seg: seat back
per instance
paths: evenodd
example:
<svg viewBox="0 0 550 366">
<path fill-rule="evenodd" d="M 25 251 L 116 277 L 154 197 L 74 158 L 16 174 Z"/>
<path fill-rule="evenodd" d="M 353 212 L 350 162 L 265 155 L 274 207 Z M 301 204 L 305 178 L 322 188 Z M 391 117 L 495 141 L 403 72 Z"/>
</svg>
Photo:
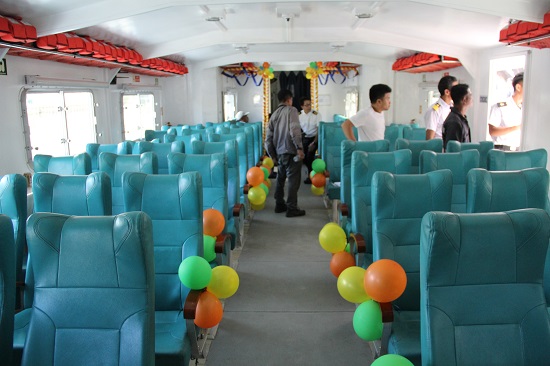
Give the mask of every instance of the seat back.
<svg viewBox="0 0 550 366">
<path fill-rule="evenodd" d="M 403 138 L 408 140 L 425 141 L 426 139 L 426 128 L 408 126 L 411 128 L 403 129 Z"/>
<path fill-rule="evenodd" d="M 206 155 L 175 153 L 170 153 L 168 157 L 170 174 L 178 174 L 186 172 L 198 172 L 202 178 L 203 200 L 203 207 L 205 210 L 211 208 L 215 209 L 221 212 L 226 219 L 226 224 L 229 219 L 228 200 L 227 193 L 228 179 L 227 158 L 224 153 L 217 153 Z M 227 224 L 223 232 L 227 234 Z"/>
<path fill-rule="evenodd" d="M 168 174 L 168 162 L 167 157 L 170 152 L 174 152 L 185 153 L 185 146 L 183 141 L 175 141 L 171 143 L 153 143 L 145 141 L 141 141 L 136 144 L 137 148 L 137 154 L 141 154 L 145 152 L 153 152 L 157 155 L 158 161 L 158 174 Z"/>
<path fill-rule="evenodd" d="M 192 143 L 192 141 L 197 140 L 201 140 L 202 138 L 200 134 L 195 131 L 191 130 L 187 130 L 189 131 L 193 131 L 193 133 L 191 134 L 187 134 L 179 136 L 180 135 L 168 135 L 168 134 L 165 136 L 164 143 L 171 143 L 177 141 L 182 141 L 184 144 L 184 150 L 185 148 L 189 149 Z"/>
<path fill-rule="evenodd" d="M 237 133 L 244 133 L 246 138 L 247 148 L 247 170 L 256 165 L 257 160 L 255 158 L 255 149 L 259 148 L 255 148 L 256 140 L 254 130 L 251 126 L 240 127 L 232 126 L 230 127 L 230 131 L 232 134 Z"/>
<path fill-rule="evenodd" d="M 50 173 L 36 173 L 33 178 L 32 187 L 35 212 L 43 212 L 58 213 L 67 215 L 90 216 L 112 215 L 112 192 L 110 178 L 105 172 L 96 172 L 86 176 L 82 175 L 74 176 L 62 176 Z"/>
<path fill-rule="evenodd" d="M 252 122 L 247 124 L 252 127 L 254 129 L 255 133 L 255 141 L 257 142 L 255 145 L 255 161 L 259 161 L 262 157 L 263 153 L 264 140 L 263 135 L 263 126 L 262 122 Z"/>
<path fill-rule="evenodd" d="M 399 263 L 404 269 L 407 275 L 407 284 L 404 293 L 392 303 L 399 309 L 416 311 L 420 310 L 420 261 L 420 231 L 422 218 L 428 211 L 450 211 L 451 207 L 452 185 L 452 173 L 448 170 L 440 170 L 424 174 L 412 175 L 395 175 L 391 173 L 379 171 L 374 174 L 372 184 L 373 244 L 373 260 L 386 259 L 391 259 Z"/>
<path fill-rule="evenodd" d="M 103 152 L 108 152 L 121 155 L 128 154 L 132 154 L 132 145 L 129 141 L 125 141 L 117 144 L 106 144 L 90 143 L 86 145 L 86 153 L 91 157 L 92 172 L 95 172 L 99 170 L 99 155 Z"/>
<path fill-rule="evenodd" d="M 15 249 L 12 220 L 6 215 L 0 214 L 0 351 L 2 364 L 11 366 L 12 358 L 13 337 L 14 325 L 15 293 L 16 276 Z"/>
<path fill-rule="evenodd" d="M 493 149 L 494 145 L 492 141 L 482 141 L 478 143 L 462 143 L 455 140 L 451 140 L 447 142 L 446 152 L 459 152 L 467 150 L 470 150 L 474 149 L 479 151 L 480 157 L 480 161 L 479 168 L 487 169 L 487 157 L 489 150 Z"/>
<path fill-rule="evenodd" d="M 440 154 L 443 150 L 443 144 L 442 139 L 435 139 L 420 141 L 414 141 L 403 139 L 397 139 L 396 144 L 396 150 L 407 149 L 411 150 L 412 156 L 411 174 L 418 174 L 419 170 L 420 152 L 426 150 L 433 151 Z"/>
<path fill-rule="evenodd" d="M 25 225 L 27 218 L 27 180 L 21 174 L 12 174 L 3 176 L 0 180 L 0 213 L 9 217 L 12 222 L 12 236 L 14 240 L 14 248 L 16 277 L 18 281 L 23 281 L 23 276 L 22 269 L 23 265 L 24 249 L 26 244 Z"/>
<path fill-rule="evenodd" d="M 33 269 L 35 280 L 35 295 L 28 335 L 23 353 L 22 365 L 83 365 L 87 364 L 154 365 L 154 285 L 153 241 L 151 220 L 143 212 L 133 212 L 116 216 L 90 217 L 69 216 L 49 213 L 35 213 L 28 219 L 27 236 L 30 255 L 33 259 Z"/>
<path fill-rule="evenodd" d="M 192 154 L 204 154 L 225 153 L 227 160 L 227 187 L 228 205 L 230 209 L 240 202 L 240 182 L 239 161 L 237 141 L 235 140 L 228 140 L 223 142 L 211 142 L 197 141 L 193 142 L 192 149 Z"/>
<path fill-rule="evenodd" d="M 234 134 L 210 134 L 208 142 L 221 142 L 233 140 L 237 141 L 238 152 L 239 170 L 240 194 L 242 194 L 244 186 L 247 183 L 246 174 L 248 170 L 248 152 L 247 154 L 248 149 L 246 141 L 246 137 L 244 133 L 238 133 Z"/>
<path fill-rule="evenodd" d="M 386 126 L 384 132 L 384 139 L 389 141 L 390 146 L 389 147 L 390 152 L 395 150 L 395 146 L 397 139 L 402 138 L 403 138 L 403 129 L 398 126 L 399 125 L 391 124 L 393 125 Z"/>
<path fill-rule="evenodd" d="M 341 182 L 341 142 L 347 140 L 340 125 L 325 125 L 324 132 L 325 134 L 323 143 L 324 147 L 326 168 L 330 173 L 329 181 L 332 183 Z"/>
<path fill-rule="evenodd" d="M 87 153 L 83 153 L 74 156 L 54 157 L 47 155 L 35 155 L 33 162 L 34 168 L 34 172 L 48 172 L 61 175 L 86 175 L 92 172 L 91 158 Z"/>
<path fill-rule="evenodd" d="M 178 269 L 182 260 L 190 256 L 203 256 L 203 236 L 202 217 L 203 213 L 201 176 L 196 172 L 168 175 L 152 175 L 141 173 L 128 172 L 124 174 L 124 199 L 126 211 L 143 211 L 151 218 L 153 226 L 154 258 L 155 262 L 155 307 L 156 311 L 177 310 L 182 309 L 189 290 L 180 281 L 178 275 Z"/>
<path fill-rule="evenodd" d="M 351 188 L 350 192 L 351 206 L 351 232 L 355 233 L 359 233 L 364 237 L 366 246 L 366 257 L 363 264 L 356 260 L 357 264 L 366 267 L 372 263 L 372 196 L 371 192 L 372 178 L 375 172 L 380 171 L 386 171 L 397 174 L 406 174 L 409 172 L 411 163 L 411 153 L 408 149 L 399 151 L 370 153 L 357 151 L 352 154 L 351 171 Z"/>
<path fill-rule="evenodd" d="M 487 162 L 488 170 L 497 171 L 503 171 L 518 170 L 537 167 L 542 168 L 546 168 L 547 162 L 547 153 L 546 149 L 537 149 L 528 151 L 514 152 L 497 150 L 493 149 L 488 152 L 488 160 Z"/>
<path fill-rule="evenodd" d="M 351 201 L 351 165 L 352 155 L 354 151 L 375 152 L 389 152 L 389 141 L 384 140 L 365 142 L 356 142 L 348 140 L 341 141 L 341 174 L 340 197 L 340 201 L 349 205 Z"/>
<path fill-rule="evenodd" d="M 145 129 L 144 137 L 145 141 L 151 141 L 158 138 L 161 142 L 164 138 L 166 134 L 167 136 L 168 132 L 168 131 L 147 130 L 146 131 Z M 174 135 L 175 131 L 170 131 L 172 135 L 173 133 Z"/>
<path fill-rule="evenodd" d="M 550 237 L 550 218 L 544 210 L 528 209 L 524 210 L 484 214 L 457 214 L 438 212 L 427 214 L 423 219 L 420 257 L 421 267 L 421 344 L 423 365 L 546 365 L 550 359 L 550 323 L 543 291 L 542 281 L 544 262 Z"/>
<path fill-rule="evenodd" d="M 107 174 L 110 178 L 112 190 L 112 214 L 118 214 L 124 212 L 124 206 L 122 188 L 122 176 L 124 172 L 141 172 L 149 174 L 157 174 L 158 170 L 158 160 L 156 154 L 152 152 L 147 152 L 140 155 L 118 155 L 105 152 L 100 155 L 99 165 L 99 169 Z"/>
<path fill-rule="evenodd" d="M 453 185 L 451 207 L 451 211 L 455 213 L 462 213 L 466 212 L 466 185 L 468 172 L 472 169 L 478 168 L 479 164 L 479 152 L 476 150 L 466 150 L 462 152 L 454 153 L 437 153 L 425 150 L 420 153 L 420 164 L 419 168 L 421 174 L 443 169 L 450 169 L 453 175 Z"/>
</svg>

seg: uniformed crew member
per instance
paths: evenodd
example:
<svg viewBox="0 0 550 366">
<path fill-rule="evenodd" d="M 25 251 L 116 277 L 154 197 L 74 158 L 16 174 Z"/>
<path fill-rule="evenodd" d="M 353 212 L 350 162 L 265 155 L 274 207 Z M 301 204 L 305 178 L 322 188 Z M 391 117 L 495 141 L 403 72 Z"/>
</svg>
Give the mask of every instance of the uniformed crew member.
<svg viewBox="0 0 550 366">
<path fill-rule="evenodd" d="M 467 120 L 466 113 L 469 108 L 473 103 L 473 99 L 472 94 L 467 84 L 458 84 L 452 87 L 451 91 L 451 95 L 453 102 L 453 106 L 443 125 L 442 131 L 444 148 L 446 148 L 448 141 L 455 140 L 462 143 L 467 142 L 471 142 L 470 128 Z"/>
<path fill-rule="evenodd" d="M 449 114 L 452 104 L 452 100 L 450 91 L 453 86 L 458 84 L 456 77 L 448 75 L 441 78 L 438 84 L 438 90 L 440 94 L 440 98 L 434 104 L 429 107 L 424 116 L 424 118 L 426 129 L 426 140 L 437 138 L 442 138 L 442 129 L 443 123 Z"/>
<path fill-rule="evenodd" d="M 249 122 L 249 118 L 248 116 L 249 112 L 238 111 L 234 118 L 235 122 L 242 122 L 247 123 Z"/>
<path fill-rule="evenodd" d="M 305 155 L 304 162 L 308 170 L 308 175 L 304 183 L 307 184 L 311 184 L 310 176 L 309 175 L 312 170 L 312 163 L 315 158 L 315 153 L 317 149 L 318 133 L 318 127 L 321 120 L 321 115 L 311 107 L 311 99 L 303 96 L 300 100 L 300 105 L 302 110 L 299 116 L 300 126 L 302 130 L 302 138 Z"/>
<path fill-rule="evenodd" d="M 505 101 L 497 103 L 492 106 L 489 117 L 489 132 L 494 142 L 496 149 L 500 149 L 506 151 L 514 151 L 518 149 L 520 144 L 521 133 L 523 90 L 523 73 L 519 73 L 512 79 L 512 84 L 514 91 L 512 96 Z"/>
</svg>

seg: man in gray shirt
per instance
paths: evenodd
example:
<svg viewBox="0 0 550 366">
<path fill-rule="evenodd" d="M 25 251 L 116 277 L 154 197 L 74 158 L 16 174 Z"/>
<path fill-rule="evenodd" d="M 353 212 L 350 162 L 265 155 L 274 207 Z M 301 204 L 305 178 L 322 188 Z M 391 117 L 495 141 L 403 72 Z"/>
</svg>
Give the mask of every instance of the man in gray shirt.
<svg viewBox="0 0 550 366">
<path fill-rule="evenodd" d="M 295 217 L 305 215 L 305 211 L 300 209 L 297 204 L 297 200 L 298 190 L 300 186 L 302 162 L 304 156 L 298 112 L 296 108 L 292 106 L 293 98 L 292 92 L 288 90 L 281 90 L 278 94 L 279 106 L 271 115 L 266 135 L 266 150 L 276 165 L 278 163 L 277 182 L 274 197 L 276 201 L 275 213 L 286 212 L 286 217 Z M 289 183 L 286 204 L 284 198 L 284 190 L 285 182 L 288 177 Z"/>
</svg>

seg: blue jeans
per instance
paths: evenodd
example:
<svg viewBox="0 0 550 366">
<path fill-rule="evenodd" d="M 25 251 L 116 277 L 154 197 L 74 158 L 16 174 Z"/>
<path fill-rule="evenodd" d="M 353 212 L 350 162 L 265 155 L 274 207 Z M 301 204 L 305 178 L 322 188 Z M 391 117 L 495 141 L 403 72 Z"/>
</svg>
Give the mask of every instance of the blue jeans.
<svg viewBox="0 0 550 366">
<path fill-rule="evenodd" d="M 278 166 L 276 187 L 274 197 L 277 204 L 281 205 L 285 204 L 284 193 L 285 182 L 288 177 L 288 184 L 289 182 L 286 202 L 287 210 L 298 210 L 297 200 L 301 179 L 302 160 L 296 162 L 292 159 L 296 156 L 292 154 L 281 154 L 278 159 Z"/>
</svg>

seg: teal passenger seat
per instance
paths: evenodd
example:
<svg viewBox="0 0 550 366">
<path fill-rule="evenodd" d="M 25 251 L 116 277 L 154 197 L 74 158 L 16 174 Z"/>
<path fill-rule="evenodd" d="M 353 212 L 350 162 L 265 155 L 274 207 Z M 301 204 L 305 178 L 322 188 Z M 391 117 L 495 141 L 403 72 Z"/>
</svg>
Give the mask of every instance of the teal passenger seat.
<svg viewBox="0 0 550 366">
<path fill-rule="evenodd" d="M 168 174 L 168 161 L 167 157 L 170 152 L 175 152 L 184 153 L 186 148 L 183 141 L 175 141 L 171 143 L 153 143 L 145 141 L 141 141 L 136 143 L 137 151 L 137 155 L 141 154 L 145 152 L 153 152 L 157 155 L 158 161 L 158 174 Z M 187 146 L 188 151 L 191 146 Z"/>
<path fill-rule="evenodd" d="M 478 143 L 462 143 L 452 140 L 447 142 L 446 152 L 454 153 L 469 150 L 476 150 L 479 152 L 480 158 L 479 168 L 487 169 L 487 156 L 489 151 L 493 149 L 494 145 L 492 141 L 482 141 Z"/>
<path fill-rule="evenodd" d="M 129 172 L 124 174 L 124 202 L 126 211 L 143 211 L 151 218 L 153 227 L 155 282 L 155 357 L 157 365 L 188 365 L 192 354 L 196 359 L 196 337 L 187 335 L 195 332 L 193 321 L 186 322 L 182 311 L 190 290 L 183 285 L 178 276 L 178 269 L 181 262 L 189 256 L 203 256 L 203 213 L 201 176 L 196 172 L 168 175 L 154 175 Z"/>
<path fill-rule="evenodd" d="M 0 356 L 0 363 L 3 365 L 12 365 L 12 348 L 14 324 L 15 297 L 16 275 L 14 233 L 12 221 L 7 215 L 0 214 Z"/>
<path fill-rule="evenodd" d="M 27 225 L 27 238 L 30 255 L 33 259 L 33 270 L 35 278 L 35 295 L 28 335 L 25 345 L 22 364 L 26 366 L 43 365 L 154 365 L 154 275 L 152 223 L 145 213 L 132 212 L 116 216 L 90 217 L 69 216 L 49 213 L 35 213 L 29 219 Z"/>
<path fill-rule="evenodd" d="M 433 212 L 426 215 L 422 222 L 420 257 L 421 324 L 422 364 L 427 366 L 492 365 L 548 365 L 550 360 L 550 322 L 546 307 L 542 282 L 545 258 L 550 237 L 550 218 L 545 211 L 538 209 L 527 209 L 515 211 L 477 214 L 456 214 L 445 212 Z"/>
<path fill-rule="evenodd" d="M 141 172 L 149 174 L 157 174 L 158 170 L 158 159 L 155 153 L 151 152 L 147 152 L 140 155 L 119 155 L 105 152 L 100 154 L 99 166 L 99 170 L 105 172 L 109 176 L 112 188 L 112 214 L 118 214 L 124 212 L 124 207 L 122 189 L 122 174 L 125 172 Z"/>
<path fill-rule="evenodd" d="M 546 149 L 538 149 L 518 152 L 504 151 L 494 149 L 488 152 L 488 170 L 497 171 L 519 170 L 529 168 L 536 168 L 534 167 L 546 168 L 547 162 L 547 153 Z"/>
<path fill-rule="evenodd" d="M 421 141 L 417 141 L 402 139 L 397 139 L 395 147 L 395 150 L 408 149 L 412 151 L 412 157 L 411 174 L 419 174 L 420 156 L 421 151 L 427 150 L 439 153 L 443 152 L 443 141 L 440 139 L 434 139 Z"/>
<path fill-rule="evenodd" d="M 437 153 L 425 150 L 420 153 L 420 164 L 419 168 L 421 174 L 443 169 L 449 169 L 453 174 L 453 186 L 451 207 L 451 211 L 455 213 L 462 213 L 466 212 L 466 189 L 467 175 L 470 170 L 479 167 L 479 152 L 476 150 L 466 150 L 456 153 Z"/>
<path fill-rule="evenodd" d="M 34 172 L 48 172 L 63 175 L 86 175 L 92 172 L 91 158 L 87 153 L 84 153 L 73 156 L 53 157 L 49 155 L 35 155 L 33 160 Z"/>
<path fill-rule="evenodd" d="M 452 173 L 448 170 L 440 170 L 424 174 L 408 175 L 395 175 L 391 173 L 379 171 L 374 174 L 372 186 L 373 238 L 373 262 L 382 259 L 390 259 L 399 263 L 405 271 L 407 276 L 407 284 L 404 292 L 399 298 L 392 302 L 394 319 L 392 324 L 387 347 L 388 353 L 398 354 L 407 358 L 415 365 L 421 365 L 420 308 L 420 236 L 421 222 L 424 215 L 431 211 L 450 211 L 451 207 L 452 187 Z"/>
<path fill-rule="evenodd" d="M 103 152 L 109 152 L 115 154 L 123 155 L 132 153 L 133 141 L 126 141 L 116 144 L 106 144 L 90 143 L 86 145 L 86 152 L 90 156 L 91 160 L 92 168 L 92 172 L 95 172 L 99 170 L 99 155 Z"/>
</svg>

